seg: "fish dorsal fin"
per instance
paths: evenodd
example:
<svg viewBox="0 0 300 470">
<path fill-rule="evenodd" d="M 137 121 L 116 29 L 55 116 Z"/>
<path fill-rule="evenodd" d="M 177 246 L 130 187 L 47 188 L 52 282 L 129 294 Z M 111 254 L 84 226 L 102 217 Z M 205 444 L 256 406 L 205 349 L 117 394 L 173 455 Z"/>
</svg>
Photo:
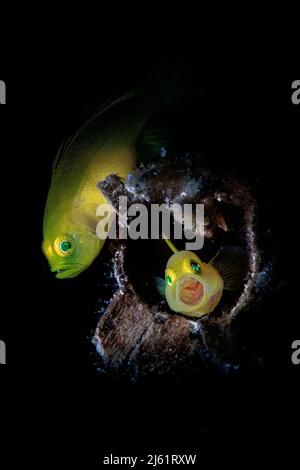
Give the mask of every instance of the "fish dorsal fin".
<svg viewBox="0 0 300 470">
<path fill-rule="evenodd" d="M 209 263 L 216 269 L 222 278 L 224 282 L 224 289 L 231 290 L 239 289 L 243 287 L 248 270 L 248 259 L 246 251 L 242 248 L 238 247 L 229 246 L 227 247 L 222 247 L 212 259 Z"/>
<path fill-rule="evenodd" d="M 154 282 L 157 289 L 161 296 L 165 297 L 166 284 L 164 280 L 165 279 L 163 279 L 159 277 L 154 277 Z"/>
<path fill-rule="evenodd" d="M 56 169 L 57 169 L 59 162 L 64 154 L 66 154 L 69 149 L 71 145 L 73 140 L 73 136 L 70 136 L 70 137 L 64 140 L 57 153 L 52 166 L 52 174 L 54 174 Z"/>
<path fill-rule="evenodd" d="M 93 122 L 97 118 L 116 105 L 136 96 L 140 93 L 141 90 L 133 90 L 123 95 L 118 97 L 107 99 L 98 109 L 93 115 L 86 120 L 75 134 L 74 134 L 65 140 L 59 149 L 54 161 L 52 171 L 54 173 L 58 166 L 61 159 L 69 150 L 74 142 L 81 133 L 83 131 L 87 128 L 87 126 Z"/>
</svg>

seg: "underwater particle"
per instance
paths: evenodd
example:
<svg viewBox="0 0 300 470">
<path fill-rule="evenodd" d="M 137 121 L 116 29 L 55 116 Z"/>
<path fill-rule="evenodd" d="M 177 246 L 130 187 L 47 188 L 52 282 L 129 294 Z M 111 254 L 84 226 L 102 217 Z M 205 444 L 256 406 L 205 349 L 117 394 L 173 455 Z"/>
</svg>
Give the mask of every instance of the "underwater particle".
<svg viewBox="0 0 300 470">
<path fill-rule="evenodd" d="M 161 147 L 160 152 L 160 156 L 163 158 L 165 158 L 167 154 L 167 149 L 165 147 Z"/>
<path fill-rule="evenodd" d="M 193 334 L 197 335 L 201 333 L 201 325 L 200 321 L 198 321 L 190 320 L 190 324 L 191 328 Z"/>
<path fill-rule="evenodd" d="M 103 349 L 100 338 L 98 333 L 98 329 L 97 329 L 92 339 L 92 343 L 95 347 L 96 351 L 100 356 L 104 357 L 105 355 L 104 349 Z"/>
</svg>

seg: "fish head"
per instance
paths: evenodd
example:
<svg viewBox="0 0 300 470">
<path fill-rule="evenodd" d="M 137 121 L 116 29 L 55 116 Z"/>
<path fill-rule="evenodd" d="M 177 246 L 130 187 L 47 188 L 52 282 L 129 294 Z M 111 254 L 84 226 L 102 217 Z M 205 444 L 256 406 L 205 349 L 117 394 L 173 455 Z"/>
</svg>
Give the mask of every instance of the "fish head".
<svg viewBox="0 0 300 470">
<path fill-rule="evenodd" d="M 189 251 L 178 251 L 171 256 L 167 264 L 165 273 L 166 291 L 166 297 L 170 307 L 175 311 L 191 310 L 201 303 L 204 294 L 203 269 L 204 265 L 196 254 Z"/>
<path fill-rule="evenodd" d="M 56 273 L 56 277 L 60 279 L 67 278 L 71 278 L 75 277 L 87 268 L 94 260 L 98 255 L 105 240 L 101 240 L 93 233 L 80 227 L 75 226 L 71 227 L 66 226 L 57 228 L 54 227 L 44 231 L 44 239 L 42 245 L 42 249 L 49 263 L 50 268 L 52 272 Z"/>
</svg>

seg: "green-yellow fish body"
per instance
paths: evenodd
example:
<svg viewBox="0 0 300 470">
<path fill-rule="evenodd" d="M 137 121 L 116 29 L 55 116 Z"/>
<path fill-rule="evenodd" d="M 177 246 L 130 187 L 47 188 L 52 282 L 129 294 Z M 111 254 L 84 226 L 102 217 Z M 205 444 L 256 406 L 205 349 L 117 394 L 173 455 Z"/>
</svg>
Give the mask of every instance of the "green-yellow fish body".
<svg viewBox="0 0 300 470">
<path fill-rule="evenodd" d="M 97 237 L 96 228 L 100 219 L 96 214 L 96 210 L 99 205 L 108 203 L 96 185 L 110 174 L 115 174 L 124 179 L 136 168 L 137 158 L 143 160 L 159 155 L 159 149 L 173 141 L 173 135 L 169 135 L 171 126 L 166 124 L 165 129 L 156 122 L 157 114 L 165 110 L 180 109 L 188 104 L 195 107 L 198 97 L 202 96 L 202 87 L 192 64 L 176 64 L 161 70 L 146 83 L 143 89 L 116 100 L 105 106 L 80 129 L 60 150 L 55 163 L 44 216 L 42 248 L 51 268 L 58 278 L 68 278 L 76 276 L 87 268 L 98 255 L 105 241 Z"/>
<path fill-rule="evenodd" d="M 44 217 L 43 231 L 44 237 L 42 247 L 51 269 L 58 278 L 66 278 L 75 277 L 89 266 L 100 252 L 105 240 L 100 240 L 96 234 L 96 227 L 99 219 L 96 215 L 96 210 L 100 203 L 107 204 L 106 199 L 97 187 L 97 183 L 111 174 L 116 174 L 124 179 L 135 167 L 137 158 L 136 143 L 142 128 L 159 106 L 158 101 L 150 97 L 143 100 L 136 96 L 130 96 L 114 102 L 87 122 L 59 152 L 54 166 L 51 184 L 47 200 Z"/>
</svg>

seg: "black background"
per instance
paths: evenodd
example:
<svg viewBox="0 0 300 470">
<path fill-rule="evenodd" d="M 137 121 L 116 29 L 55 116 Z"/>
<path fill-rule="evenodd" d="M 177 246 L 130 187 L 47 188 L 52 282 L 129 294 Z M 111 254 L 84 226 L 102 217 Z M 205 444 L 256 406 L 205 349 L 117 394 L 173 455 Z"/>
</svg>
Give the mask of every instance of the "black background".
<svg viewBox="0 0 300 470">
<path fill-rule="evenodd" d="M 162 62 L 176 60 L 176 56 L 151 50 L 140 52 L 139 48 L 115 51 L 107 55 L 74 49 L 70 46 L 59 58 L 56 49 L 39 52 L 28 48 L 1 65 L 0 78 L 7 83 L 7 105 L 0 108 L 1 127 L 2 273 L 2 305 L 0 321 L 0 338 L 7 342 L 7 366 L 1 366 L 1 423 L 5 429 L 1 454 L 8 453 L 12 463 L 17 458 L 52 462 L 58 466 L 63 462 L 84 461 L 84 468 L 90 468 L 103 454 L 122 450 L 124 455 L 138 455 L 143 451 L 166 452 L 170 449 L 183 453 L 188 449 L 198 450 L 200 461 L 234 458 L 242 445 L 247 451 L 242 460 L 255 459 L 261 449 L 270 460 L 281 452 L 284 438 L 288 439 L 287 459 L 292 454 L 297 436 L 297 400 L 296 377 L 300 372 L 291 363 L 291 342 L 300 338 L 294 295 L 283 292 L 270 307 L 275 315 L 265 342 L 269 351 L 267 367 L 260 371 L 208 383 L 170 383 L 162 379 L 146 387 L 113 382 L 99 377 L 93 365 L 90 346 L 86 337 L 95 324 L 97 301 L 101 293 L 101 285 L 95 283 L 95 274 L 102 266 L 97 262 L 77 279 L 63 282 L 52 278 L 40 249 L 42 237 L 42 216 L 50 180 L 51 163 L 58 147 L 105 97 L 134 88 Z M 298 77 L 288 70 L 286 78 L 270 67 L 253 61 L 205 60 L 199 53 L 193 59 L 199 68 L 203 67 L 210 84 L 211 109 L 209 138 L 212 150 L 228 168 L 259 179 L 259 189 L 271 200 L 272 227 L 281 268 L 287 281 L 290 276 L 290 262 L 298 251 L 297 210 L 293 203 L 298 191 L 296 162 L 299 151 L 300 108 L 291 104 L 291 82 Z M 14 452 L 4 445 L 5 440 L 16 443 Z"/>
</svg>

